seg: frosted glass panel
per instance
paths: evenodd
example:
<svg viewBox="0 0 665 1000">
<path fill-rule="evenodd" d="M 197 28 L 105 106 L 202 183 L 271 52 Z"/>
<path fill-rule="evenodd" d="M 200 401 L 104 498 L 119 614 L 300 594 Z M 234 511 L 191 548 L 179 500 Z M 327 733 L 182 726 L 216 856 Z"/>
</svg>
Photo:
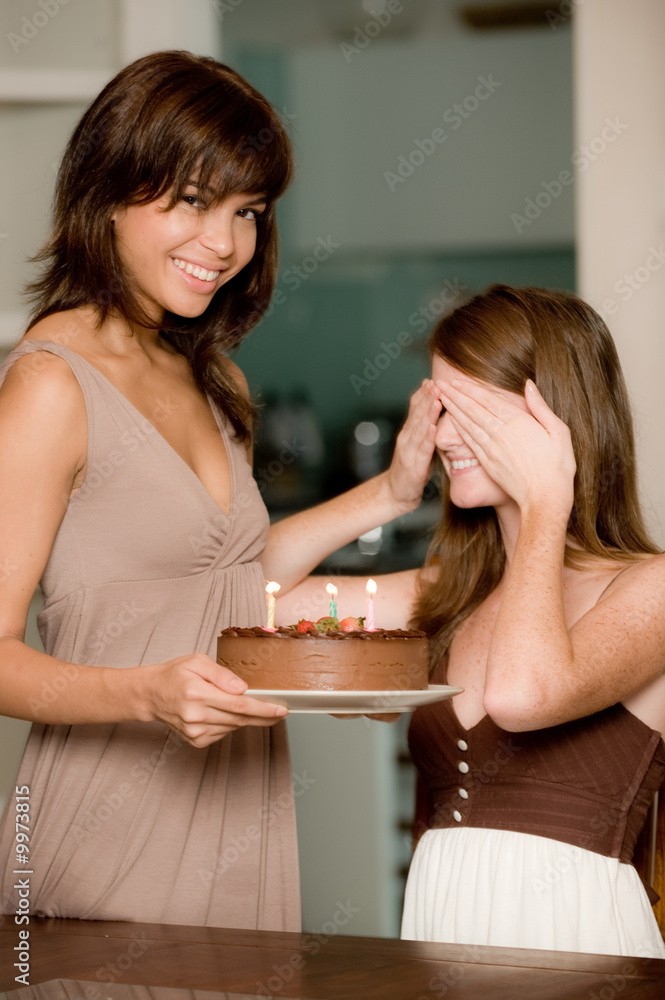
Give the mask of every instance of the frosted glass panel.
<svg viewBox="0 0 665 1000">
<path fill-rule="evenodd" d="M 304 250 L 329 233 L 345 251 L 361 249 L 376 251 L 386 248 L 451 250 L 563 245 L 573 240 L 571 35 L 540 30 L 413 42 L 376 44 L 348 65 L 334 47 L 322 46 L 294 52 L 288 65 L 299 156 L 295 229 L 295 245 Z M 524 213 L 527 199 L 538 200 L 533 218 L 518 230 L 511 216 Z M 561 171 L 569 171 L 569 183 L 555 187 Z M 548 198 L 544 184 L 559 193 Z"/>
</svg>

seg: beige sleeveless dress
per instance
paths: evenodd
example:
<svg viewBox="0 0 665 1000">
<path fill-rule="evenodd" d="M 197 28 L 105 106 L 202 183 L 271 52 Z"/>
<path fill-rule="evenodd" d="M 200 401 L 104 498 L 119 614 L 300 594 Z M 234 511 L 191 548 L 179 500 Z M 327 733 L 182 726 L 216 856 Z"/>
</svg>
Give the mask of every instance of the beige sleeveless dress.
<svg viewBox="0 0 665 1000">
<path fill-rule="evenodd" d="M 133 723 L 68 726 L 33 725 L 15 783 L 29 786 L 31 811 L 30 902 L 33 915 L 285 930 L 300 930 L 300 904 L 294 808 L 285 723 L 269 728 L 247 727 L 205 749 L 195 749 L 162 724 Z M 259 561 L 268 526 L 267 513 L 241 447 L 219 411 L 212 407 L 227 448 L 232 478 L 232 511 L 224 514 L 189 467 L 158 432 L 159 409 L 153 425 L 99 372 L 71 349 L 48 341 L 27 341 L 12 352 L 0 370 L 0 383 L 17 357 L 32 353 L 37 367 L 43 350 L 67 360 L 82 389 L 87 407 L 89 439 L 86 480 L 68 505 L 41 582 L 46 604 L 37 622 L 46 652 L 67 662 L 120 668 L 158 662 L 197 651 L 216 657 L 216 636 L 226 625 L 260 625 L 265 615 L 263 573 Z M 5 815 L 0 836 L 3 913 L 16 911 L 13 809 Z M 76 684 L 73 667 L 66 682 Z"/>
</svg>

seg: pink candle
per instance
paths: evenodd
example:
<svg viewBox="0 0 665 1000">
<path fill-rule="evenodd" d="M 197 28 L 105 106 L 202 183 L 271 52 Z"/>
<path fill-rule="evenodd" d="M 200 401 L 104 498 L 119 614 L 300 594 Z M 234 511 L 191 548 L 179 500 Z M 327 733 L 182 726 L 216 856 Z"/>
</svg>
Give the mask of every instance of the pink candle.
<svg viewBox="0 0 665 1000">
<path fill-rule="evenodd" d="M 275 582 L 269 582 L 266 586 L 265 590 L 268 595 L 268 605 L 267 630 L 275 631 L 274 623 L 275 611 L 275 594 L 280 590 L 280 585 Z"/>
<path fill-rule="evenodd" d="M 377 589 L 377 585 L 375 581 L 371 579 L 367 581 L 366 589 L 368 596 L 365 629 L 371 631 L 375 630 L 375 606 L 373 598 Z"/>
</svg>

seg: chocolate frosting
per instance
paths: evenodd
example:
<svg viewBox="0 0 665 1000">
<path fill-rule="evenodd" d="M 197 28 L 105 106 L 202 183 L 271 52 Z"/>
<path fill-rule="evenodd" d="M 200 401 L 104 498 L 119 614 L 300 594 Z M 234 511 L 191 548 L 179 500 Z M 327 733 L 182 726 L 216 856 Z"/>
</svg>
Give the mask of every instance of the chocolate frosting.
<svg viewBox="0 0 665 1000">
<path fill-rule="evenodd" d="M 280 626 L 273 630 L 258 626 L 249 628 L 231 627 L 224 629 L 221 633 L 221 637 L 250 637 L 327 640 L 337 641 L 350 638 L 371 640 L 375 639 L 388 640 L 392 638 L 407 639 L 422 639 L 427 637 L 424 632 L 416 630 L 406 630 L 398 629 L 390 630 L 379 628 L 372 630 L 363 629 L 346 631 L 340 630 L 321 632 L 316 629 L 309 629 L 304 632 L 299 632 L 295 628 Z"/>
</svg>

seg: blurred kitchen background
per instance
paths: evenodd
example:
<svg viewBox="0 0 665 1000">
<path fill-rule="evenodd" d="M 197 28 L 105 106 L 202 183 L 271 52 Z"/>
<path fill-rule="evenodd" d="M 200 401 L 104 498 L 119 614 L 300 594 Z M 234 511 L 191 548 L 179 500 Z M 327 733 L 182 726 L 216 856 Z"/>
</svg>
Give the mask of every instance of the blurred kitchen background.
<svg viewBox="0 0 665 1000">
<path fill-rule="evenodd" d="M 255 473 L 274 518 L 327 497 L 385 468 L 411 393 L 428 371 L 426 336 L 439 315 L 494 281 L 578 290 L 603 313 L 618 341 L 637 411 L 641 459 L 651 522 L 659 538 L 665 483 L 659 444 L 663 418 L 663 260 L 665 135 L 663 125 L 665 7 L 660 0 L 556 0 L 541 2 L 426 0 L 4 0 L 0 12 L 0 346 L 5 352 L 23 332 L 26 310 L 19 292 L 32 272 L 26 260 L 45 236 L 57 164 L 68 134 L 88 102 L 120 66 L 151 50 L 176 47 L 211 54 L 237 68 L 282 111 L 298 154 L 296 180 L 280 206 L 281 266 L 271 310 L 235 356 L 263 407 Z M 302 715 L 289 720 L 296 783 L 305 930 L 320 930 L 348 900 L 357 911 L 340 933 L 396 936 L 404 877 L 409 858 L 414 779 L 406 750 L 406 719 L 394 726 Z M 326 561 L 320 573 L 374 575 L 421 564 L 438 507 L 433 483 L 419 511 L 356 541 Z M 3 719 L 0 726 L 0 796 L 9 793 L 28 725 Z M 39 645 L 32 617 L 28 640 Z"/>
</svg>

